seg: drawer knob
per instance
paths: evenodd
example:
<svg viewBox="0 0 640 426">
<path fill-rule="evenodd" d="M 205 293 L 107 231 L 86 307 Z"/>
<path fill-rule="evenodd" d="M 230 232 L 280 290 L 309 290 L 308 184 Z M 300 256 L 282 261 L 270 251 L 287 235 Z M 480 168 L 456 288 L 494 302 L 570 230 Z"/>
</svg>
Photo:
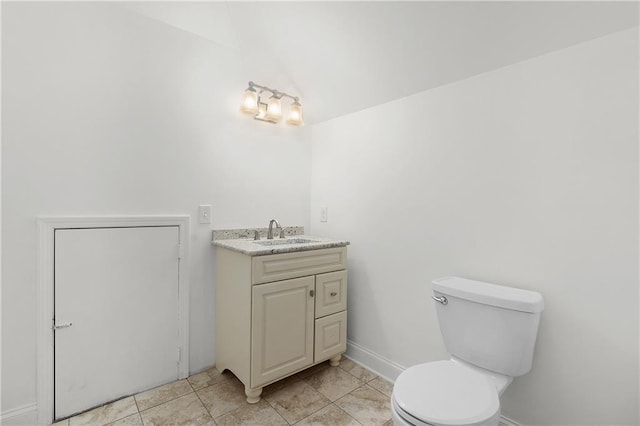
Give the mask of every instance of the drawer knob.
<svg viewBox="0 0 640 426">
<path fill-rule="evenodd" d="M 329 294 L 332 296 L 336 296 L 337 294 L 338 293 L 334 291 Z"/>
</svg>

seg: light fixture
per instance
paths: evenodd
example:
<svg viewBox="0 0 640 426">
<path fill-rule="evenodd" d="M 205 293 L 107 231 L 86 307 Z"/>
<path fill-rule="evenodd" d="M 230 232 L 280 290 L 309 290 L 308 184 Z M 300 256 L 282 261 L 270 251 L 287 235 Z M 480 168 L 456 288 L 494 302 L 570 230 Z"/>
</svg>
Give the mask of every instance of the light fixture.
<svg viewBox="0 0 640 426">
<path fill-rule="evenodd" d="M 269 99 L 267 105 L 266 118 L 273 121 L 278 122 L 282 116 L 282 112 L 281 97 L 276 91 Z"/>
<path fill-rule="evenodd" d="M 302 107 L 297 98 L 295 98 L 294 101 L 290 107 L 288 117 L 286 123 L 292 125 L 303 125 Z"/>
<path fill-rule="evenodd" d="M 253 86 L 252 82 L 249 82 L 249 87 L 246 89 L 242 99 L 241 110 L 246 113 L 253 114 L 258 114 L 258 94 Z"/>
<path fill-rule="evenodd" d="M 256 84 L 250 80 L 249 86 L 245 91 L 242 101 L 241 110 L 254 116 L 255 119 L 272 123 L 278 123 L 282 117 L 282 105 L 281 98 L 286 97 L 294 100 L 290 107 L 286 122 L 287 124 L 299 126 L 303 124 L 302 111 L 302 106 L 299 101 L 299 98 L 278 90 Z M 269 92 L 271 95 L 266 103 L 262 101 L 261 96 L 264 92 Z M 256 87 L 260 92 L 256 92 Z"/>
</svg>

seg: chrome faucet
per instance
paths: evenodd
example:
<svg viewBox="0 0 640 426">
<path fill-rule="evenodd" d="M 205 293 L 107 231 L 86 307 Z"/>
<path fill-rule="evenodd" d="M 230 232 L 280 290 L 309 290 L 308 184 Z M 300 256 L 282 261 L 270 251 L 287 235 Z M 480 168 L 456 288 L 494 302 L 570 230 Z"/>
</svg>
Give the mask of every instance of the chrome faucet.
<svg viewBox="0 0 640 426">
<path fill-rule="evenodd" d="M 278 221 L 276 219 L 272 219 L 269 223 L 269 225 L 267 239 L 273 239 L 273 225 L 275 222 L 276 227 L 281 229 L 282 231 L 282 228 Z"/>
</svg>

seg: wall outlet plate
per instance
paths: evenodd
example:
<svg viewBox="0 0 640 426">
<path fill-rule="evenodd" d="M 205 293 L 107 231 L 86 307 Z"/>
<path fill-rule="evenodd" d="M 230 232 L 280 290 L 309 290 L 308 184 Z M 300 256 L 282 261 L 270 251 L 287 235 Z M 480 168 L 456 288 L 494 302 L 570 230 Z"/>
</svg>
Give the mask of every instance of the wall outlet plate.
<svg viewBox="0 0 640 426">
<path fill-rule="evenodd" d="M 320 216 L 320 222 L 327 222 L 328 220 L 328 209 L 325 205 L 324 207 L 321 207 Z"/>
</svg>

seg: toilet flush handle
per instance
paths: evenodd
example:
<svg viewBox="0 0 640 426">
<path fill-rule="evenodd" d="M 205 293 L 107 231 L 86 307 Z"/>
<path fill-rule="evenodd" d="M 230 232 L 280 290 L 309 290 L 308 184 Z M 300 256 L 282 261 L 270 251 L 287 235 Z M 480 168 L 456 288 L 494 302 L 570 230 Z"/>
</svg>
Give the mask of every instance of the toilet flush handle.
<svg viewBox="0 0 640 426">
<path fill-rule="evenodd" d="M 433 300 L 434 300 L 444 305 L 447 305 L 448 301 L 446 297 L 444 296 L 439 297 L 435 296 L 432 296 Z"/>
</svg>

